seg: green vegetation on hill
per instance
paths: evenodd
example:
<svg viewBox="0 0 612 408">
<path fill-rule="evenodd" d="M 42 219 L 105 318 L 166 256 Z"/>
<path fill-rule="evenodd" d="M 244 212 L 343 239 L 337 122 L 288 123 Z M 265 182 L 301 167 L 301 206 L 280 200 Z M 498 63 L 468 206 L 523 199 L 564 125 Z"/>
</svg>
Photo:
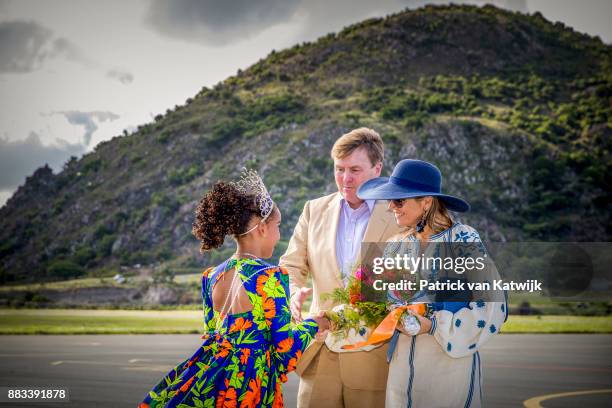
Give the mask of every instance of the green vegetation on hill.
<svg viewBox="0 0 612 408">
<path fill-rule="evenodd" d="M 229 247 L 202 257 L 191 233 L 192 214 L 200 197 L 215 180 L 234 178 L 243 166 L 258 168 L 283 212 L 282 238 L 275 255 L 283 251 L 305 201 L 334 190 L 329 149 L 337 137 L 354 127 L 369 126 L 380 132 L 386 143 L 385 173 L 401 158 L 416 157 L 435 162 L 445 174 L 445 189 L 470 200 L 474 210 L 462 218 L 491 240 L 521 239 L 607 241 L 612 237 L 610 207 L 612 72 L 612 47 L 558 23 L 552 24 L 538 14 L 528 15 L 499 10 L 493 7 L 448 6 L 423 8 L 363 22 L 310 43 L 300 44 L 269 56 L 210 89 L 204 88 L 182 106 L 177 106 L 130 133 L 99 144 L 91 154 L 69 160 L 58 175 L 45 166 L 37 170 L 0 211 L 0 282 L 66 279 L 83 275 L 106 276 L 124 266 L 160 264 L 171 270 L 202 268 L 229 255 Z"/>
</svg>

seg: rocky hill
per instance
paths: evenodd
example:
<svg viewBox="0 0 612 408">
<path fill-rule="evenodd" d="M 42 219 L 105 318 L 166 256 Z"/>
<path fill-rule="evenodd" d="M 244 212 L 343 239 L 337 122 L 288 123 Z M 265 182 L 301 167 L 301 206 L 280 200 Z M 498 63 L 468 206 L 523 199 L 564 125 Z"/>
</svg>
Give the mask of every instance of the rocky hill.
<svg viewBox="0 0 612 408">
<path fill-rule="evenodd" d="M 430 6 L 356 24 L 315 41 L 274 53 L 210 89 L 204 88 L 190 99 L 132 133 L 113 138 L 80 159 L 72 158 L 58 175 L 45 166 L 37 170 L 0 211 L 0 281 L 40 281 L 88 274 L 100 277 L 124 266 L 159 264 L 176 270 L 200 268 L 225 256 L 228 250 L 202 256 L 190 231 L 195 204 L 214 180 L 234 178 L 243 166 L 259 169 L 284 214 L 281 242 L 276 253 L 282 253 L 305 201 L 334 190 L 329 150 L 334 140 L 346 131 L 359 126 L 373 127 L 383 135 L 386 145 L 385 173 L 401 158 L 419 158 L 435 162 L 445 174 L 445 190 L 469 199 L 474 210 L 462 219 L 477 228 L 489 240 L 611 241 L 612 235 L 611 209 L 612 81 L 612 47 L 559 23 L 553 24 L 538 14 L 528 15 L 500 10 L 490 6 Z"/>
</svg>

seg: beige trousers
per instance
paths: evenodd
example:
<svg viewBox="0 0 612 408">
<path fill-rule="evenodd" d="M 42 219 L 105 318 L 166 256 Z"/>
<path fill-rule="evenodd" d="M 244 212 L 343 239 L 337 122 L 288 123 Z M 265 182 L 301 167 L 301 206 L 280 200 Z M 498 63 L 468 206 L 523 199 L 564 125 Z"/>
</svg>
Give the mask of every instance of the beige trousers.
<svg viewBox="0 0 612 408">
<path fill-rule="evenodd" d="M 385 393 L 388 371 L 388 364 L 386 360 L 387 345 L 368 352 L 340 353 L 331 352 L 326 346 L 322 346 L 317 354 L 301 374 L 298 392 L 298 408 L 384 408 L 385 402 Z"/>
</svg>

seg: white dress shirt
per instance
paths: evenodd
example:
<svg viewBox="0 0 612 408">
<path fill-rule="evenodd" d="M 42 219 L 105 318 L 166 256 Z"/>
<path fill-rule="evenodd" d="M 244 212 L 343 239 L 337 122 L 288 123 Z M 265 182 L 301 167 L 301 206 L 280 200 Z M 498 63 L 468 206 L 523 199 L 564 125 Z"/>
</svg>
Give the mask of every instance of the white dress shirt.
<svg viewBox="0 0 612 408">
<path fill-rule="evenodd" d="M 358 209 L 352 209 L 346 200 L 342 197 L 339 221 L 336 239 L 336 254 L 340 271 L 345 285 L 356 267 L 355 263 L 373 208 L 375 204 L 375 200 L 366 200 Z"/>
</svg>

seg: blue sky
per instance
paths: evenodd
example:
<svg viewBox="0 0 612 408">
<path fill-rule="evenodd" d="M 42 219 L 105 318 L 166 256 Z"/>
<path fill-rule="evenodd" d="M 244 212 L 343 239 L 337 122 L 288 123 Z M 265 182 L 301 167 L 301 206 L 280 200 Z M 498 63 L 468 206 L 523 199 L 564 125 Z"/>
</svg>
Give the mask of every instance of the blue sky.
<svg viewBox="0 0 612 408">
<path fill-rule="evenodd" d="M 98 143 L 135 128 L 196 94 L 204 86 L 211 86 L 264 57 L 273 49 L 277 50 L 333 32 L 358 21 L 432 3 L 449 3 L 445 1 L 400 0 L 234 0 L 126 0 L 0 0 L 0 206 L 4 203 L 36 168 L 47 163 L 57 172 L 71 155 L 79 156 L 92 150 Z M 498 6 L 524 12 L 540 11 L 550 21 L 561 21 L 579 31 L 599 36 L 607 43 L 612 42 L 612 0 L 498 0 L 490 2 Z M 454 2 L 482 5 L 484 0 Z"/>
</svg>

